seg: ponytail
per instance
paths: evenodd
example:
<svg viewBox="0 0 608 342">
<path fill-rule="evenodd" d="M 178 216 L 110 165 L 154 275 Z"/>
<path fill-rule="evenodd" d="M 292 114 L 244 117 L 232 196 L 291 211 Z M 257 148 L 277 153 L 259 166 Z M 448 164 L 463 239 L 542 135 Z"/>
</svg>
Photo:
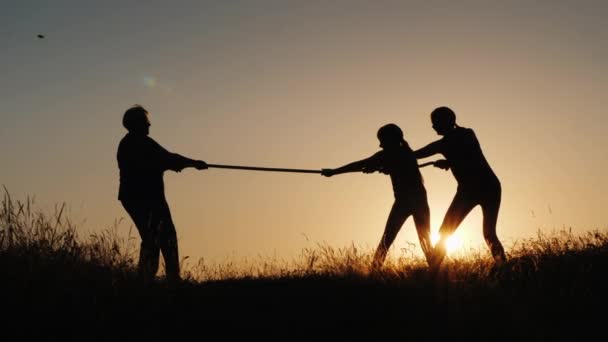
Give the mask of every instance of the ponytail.
<svg viewBox="0 0 608 342">
<path fill-rule="evenodd" d="M 402 146 L 409 152 L 413 153 L 413 151 L 407 142 L 403 137 L 401 140 L 401 142 Z"/>
</svg>

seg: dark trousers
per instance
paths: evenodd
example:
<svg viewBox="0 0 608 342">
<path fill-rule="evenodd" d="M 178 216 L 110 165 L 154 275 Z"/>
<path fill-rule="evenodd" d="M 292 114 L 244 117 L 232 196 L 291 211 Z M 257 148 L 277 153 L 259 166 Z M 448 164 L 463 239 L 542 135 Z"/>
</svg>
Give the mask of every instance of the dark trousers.
<svg viewBox="0 0 608 342">
<path fill-rule="evenodd" d="M 389 249 L 406 220 L 411 216 L 413 216 L 420 244 L 426 258 L 430 262 L 432 248 L 430 236 L 430 212 L 426 195 L 416 199 L 396 199 L 392 207 L 388 217 L 383 235 L 379 244 L 375 252 L 372 264 L 372 269 L 379 269 L 384 262 Z"/>
<path fill-rule="evenodd" d="M 440 240 L 436 246 L 437 259 L 435 263 L 440 264 L 446 254 L 445 245 L 447 238 L 451 236 L 464 219 L 471 211 L 475 206 L 480 205 L 482 210 L 483 218 L 483 234 L 485 241 L 489 248 L 495 261 L 500 264 L 507 260 L 506 258 L 503 247 L 497 236 L 496 228 L 501 199 L 501 188 L 500 183 L 496 182 L 483 187 L 467 189 L 459 187 L 453 200 L 445 215 L 444 219 L 439 231 L 440 235 Z"/>
<path fill-rule="evenodd" d="M 141 243 L 138 268 L 140 276 L 145 283 L 153 280 L 158 270 L 160 254 L 161 250 L 165 262 L 167 279 L 170 281 L 180 280 L 179 260 L 177 239 L 175 227 L 172 220 L 170 210 L 166 200 L 150 201 L 126 200 L 121 200 L 123 206 L 134 222 L 141 238 Z"/>
</svg>

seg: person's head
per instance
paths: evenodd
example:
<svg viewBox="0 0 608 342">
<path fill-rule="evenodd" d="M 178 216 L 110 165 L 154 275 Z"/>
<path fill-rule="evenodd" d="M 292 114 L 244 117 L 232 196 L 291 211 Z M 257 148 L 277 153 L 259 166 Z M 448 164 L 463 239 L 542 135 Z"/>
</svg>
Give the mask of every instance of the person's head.
<svg viewBox="0 0 608 342">
<path fill-rule="evenodd" d="M 147 135 L 149 134 L 149 128 L 151 125 L 148 116 L 148 111 L 140 105 L 134 105 L 125 112 L 123 118 L 123 126 L 131 133 Z"/>
<path fill-rule="evenodd" d="M 456 116 L 454 112 L 450 108 L 446 107 L 438 107 L 432 111 L 431 115 L 431 119 L 433 126 L 434 130 L 440 135 L 444 135 L 456 127 Z"/>
<path fill-rule="evenodd" d="M 396 148 L 404 145 L 405 141 L 403 137 L 403 133 L 401 129 L 396 125 L 391 123 L 383 126 L 378 130 L 377 135 L 378 139 L 380 142 L 380 148 L 387 149 Z"/>
</svg>

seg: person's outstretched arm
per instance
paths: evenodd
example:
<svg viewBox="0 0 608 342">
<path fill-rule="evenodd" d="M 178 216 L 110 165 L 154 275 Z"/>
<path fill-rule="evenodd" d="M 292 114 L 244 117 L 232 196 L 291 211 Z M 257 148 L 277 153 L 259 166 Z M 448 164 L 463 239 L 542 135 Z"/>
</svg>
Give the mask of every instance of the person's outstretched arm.
<svg viewBox="0 0 608 342">
<path fill-rule="evenodd" d="M 432 155 L 437 154 L 441 152 L 440 146 L 441 142 L 442 141 L 438 140 L 429 144 L 424 147 L 414 151 L 414 154 L 417 159 L 420 159 L 432 156 Z"/>
<path fill-rule="evenodd" d="M 179 172 L 183 169 L 188 167 L 192 167 L 200 170 L 209 168 L 208 167 L 205 161 L 191 159 L 175 153 L 169 153 L 168 158 L 168 169 Z"/>
<path fill-rule="evenodd" d="M 163 170 L 171 170 L 177 172 L 181 172 L 185 168 L 192 167 L 200 170 L 208 168 L 207 164 L 201 160 L 196 160 L 183 156 L 179 154 L 170 152 L 152 139 L 158 158 L 158 162 L 161 163 Z"/>
<path fill-rule="evenodd" d="M 441 153 L 441 140 L 429 144 L 422 148 L 415 151 L 414 154 L 417 159 L 425 158 L 431 156 L 435 154 Z M 433 162 L 433 166 L 445 170 L 447 170 L 451 167 L 448 161 L 444 159 L 440 159 L 442 160 L 437 160 Z"/>
<path fill-rule="evenodd" d="M 368 158 L 350 163 L 335 169 L 322 169 L 322 175 L 329 177 L 339 174 L 353 172 L 363 172 L 370 173 L 379 170 L 379 156 L 381 152 L 379 152 L 374 155 Z"/>
</svg>

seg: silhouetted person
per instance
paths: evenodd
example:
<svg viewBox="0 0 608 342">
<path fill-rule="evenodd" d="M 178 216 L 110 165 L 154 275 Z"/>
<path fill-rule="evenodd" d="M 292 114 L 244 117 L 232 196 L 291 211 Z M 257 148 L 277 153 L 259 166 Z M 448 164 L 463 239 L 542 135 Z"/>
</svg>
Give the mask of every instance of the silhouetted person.
<svg viewBox="0 0 608 342">
<path fill-rule="evenodd" d="M 178 172 L 187 167 L 193 167 L 200 170 L 208 167 L 204 161 L 190 159 L 168 151 L 148 136 L 150 124 L 147 110 L 137 104 L 125 112 L 123 118 L 123 125 L 128 131 L 119 144 L 117 155 L 118 164 L 120 171 L 120 185 L 118 198 L 136 226 L 141 238 L 141 244 L 138 268 L 141 279 L 144 283 L 148 283 L 154 279 L 159 266 L 160 250 L 165 261 L 167 279 L 169 283 L 173 284 L 180 280 L 179 258 L 176 232 L 165 196 L 164 189 L 163 175 L 166 170 L 172 170 Z"/>
<path fill-rule="evenodd" d="M 501 183 L 489 165 L 483 154 L 479 143 L 473 130 L 468 128 L 457 126 L 455 113 L 449 107 L 438 107 L 430 114 L 434 130 L 444 137 L 414 152 L 417 158 L 423 158 L 440 153 L 447 159 L 436 161 L 434 165 L 445 170 L 451 169 L 458 184 L 457 191 L 446 213 L 439 232 L 441 240 L 435 245 L 434 266 L 439 267 L 446 254 L 446 241 L 475 206 L 480 205 L 483 213 L 483 235 L 497 265 L 503 264 L 506 260 L 504 249 L 496 234 L 496 227 L 501 198 Z"/>
<path fill-rule="evenodd" d="M 387 220 L 384 233 L 374 255 L 372 269 L 379 269 L 383 264 L 389 249 L 407 218 L 413 215 L 419 240 L 428 262 L 431 255 L 432 247 L 430 240 L 430 215 L 426 192 L 416 159 L 408 143 L 404 140 L 402 131 L 396 124 L 387 124 L 379 129 L 377 134 L 382 150 L 368 158 L 348 164 L 336 169 L 323 169 L 322 174 L 327 177 L 348 172 L 360 172 L 371 173 L 377 171 L 390 175 L 392 183 L 395 200 Z"/>
</svg>

